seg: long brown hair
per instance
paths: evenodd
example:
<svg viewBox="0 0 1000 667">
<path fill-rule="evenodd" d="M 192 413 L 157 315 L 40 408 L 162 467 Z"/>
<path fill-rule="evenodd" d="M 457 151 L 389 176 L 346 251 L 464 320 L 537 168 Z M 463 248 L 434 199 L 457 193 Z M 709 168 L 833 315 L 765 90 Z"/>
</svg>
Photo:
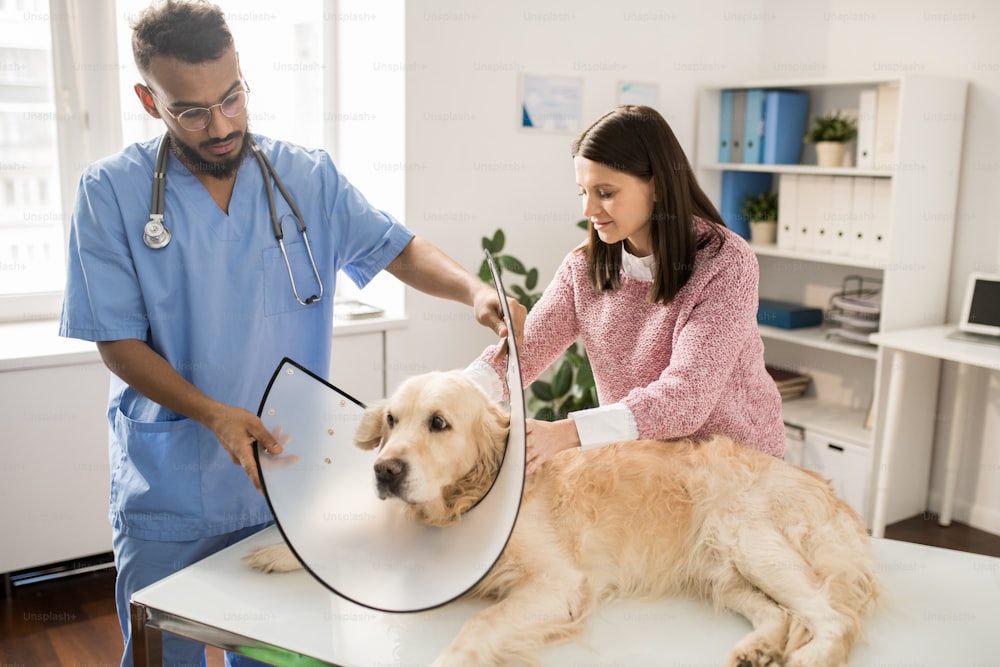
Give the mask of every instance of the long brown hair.
<svg viewBox="0 0 1000 667">
<path fill-rule="evenodd" d="M 616 170 L 653 182 L 655 195 L 651 217 L 650 232 L 656 268 L 648 299 L 654 303 L 668 304 L 691 277 L 697 251 L 715 241 L 720 248 L 725 238 L 720 228 L 725 226 L 719 213 L 695 179 L 692 168 L 669 125 L 657 111 L 647 106 L 624 105 L 617 107 L 594 122 L 572 144 L 572 157 L 580 156 Z M 590 223 L 588 245 L 582 250 L 587 253 L 592 285 L 599 291 L 618 288 L 621 268 L 622 241 L 612 244 L 603 243 Z M 699 236 L 694 217 L 702 218 L 710 223 L 711 234 Z"/>
</svg>

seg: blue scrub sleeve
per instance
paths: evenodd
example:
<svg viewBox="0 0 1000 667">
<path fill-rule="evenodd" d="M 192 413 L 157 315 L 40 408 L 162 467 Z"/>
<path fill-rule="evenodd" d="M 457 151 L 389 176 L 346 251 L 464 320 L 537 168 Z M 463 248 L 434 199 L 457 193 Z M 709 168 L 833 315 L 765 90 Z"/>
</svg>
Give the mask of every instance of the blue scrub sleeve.
<svg viewBox="0 0 1000 667">
<path fill-rule="evenodd" d="M 358 189 L 354 187 L 344 175 L 337 170 L 328 154 L 325 158 L 326 173 L 331 175 L 328 216 L 335 228 L 333 236 L 333 251 L 337 256 L 337 264 L 358 287 L 363 287 L 399 255 L 412 239 L 414 235 L 387 213 L 372 206 Z"/>
<path fill-rule="evenodd" d="M 62 336 L 94 341 L 132 338 L 146 340 L 148 336 L 145 305 L 128 245 L 122 216 L 106 174 L 98 167 L 90 167 L 80 179 L 73 213 L 68 248 L 67 282 L 65 291 L 59 332 Z"/>
</svg>

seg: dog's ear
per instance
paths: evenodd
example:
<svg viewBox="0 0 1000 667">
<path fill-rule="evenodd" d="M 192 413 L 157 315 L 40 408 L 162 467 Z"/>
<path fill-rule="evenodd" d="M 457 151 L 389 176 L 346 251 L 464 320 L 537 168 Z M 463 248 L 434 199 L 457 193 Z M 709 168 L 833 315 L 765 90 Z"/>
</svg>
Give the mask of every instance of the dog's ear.
<svg viewBox="0 0 1000 667">
<path fill-rule="evenodd" d="M 482 441 L 478 444 L 481 450 L 486 447 L 495 451 L 499 460 L 506 446 L 510 424 L 510 416 L 496 403 L 488 401 L 484 410 L 480 415 L 480 423 L 477 430 L 482 434 Z"/>
<path fill-rule="evenodd" d="M 354 444 L 361 449 L 368 450 L 377 448 L 380 444 L 384 435 L 385 423 L 385 413 L 387 401 L 383 399 L 367 407 L 355 433 Z"/>
</svg>

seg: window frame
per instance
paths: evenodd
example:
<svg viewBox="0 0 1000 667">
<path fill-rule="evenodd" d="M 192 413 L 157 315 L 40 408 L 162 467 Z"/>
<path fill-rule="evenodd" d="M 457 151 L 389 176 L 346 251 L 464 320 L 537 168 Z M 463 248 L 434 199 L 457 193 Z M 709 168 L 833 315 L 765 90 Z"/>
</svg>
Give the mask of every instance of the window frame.
<svg viewBox="0 0 1000 667">
<path fill-rule="evenodd" d="M 107 76 L 119 70 L 115 34 L 117 18 L 115 0 L 92 0 L 84 7 L 75 0 L 48 0 L 57 145 L 61 219 L 63 224 L 63 249 L 67 248 L 72 207 L 82 166 L 121 149 L 121 114 L 118 91 L 118 76 Z M 58 318 L 64 292 L 60 290 L 0 295 L 0 322 L 22 322 Z"/>
</svg>

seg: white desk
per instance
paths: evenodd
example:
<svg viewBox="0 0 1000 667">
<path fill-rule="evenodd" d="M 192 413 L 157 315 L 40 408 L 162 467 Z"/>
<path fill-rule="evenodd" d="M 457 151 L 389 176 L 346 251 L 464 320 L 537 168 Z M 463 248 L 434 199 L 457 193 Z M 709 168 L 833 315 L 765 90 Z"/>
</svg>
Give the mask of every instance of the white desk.
<svg viewBox="0 0 1000 667">
<path fill-rule="evenodd" d="M 1000 370 L 1000 345 L 996 345 L 956 340 L 948 337 L 956 331 L 957 325 L 951 324 L 876 334 L 872 340 L 881 345 L 885 356 L 883 363 L 889 363 L 889 379 L 886 402 L 885 424 L 881 441 L 881 457 L 879 462 L 872 518 L 872 535 L 878 537 L 884 536 L 886 511 L 891 484 L 891 472 L 898 443 L 901 425 L 905 419 L 902 393 L 907 381 L 908 358 L 914 354 L 958 363 L 958 376 L 953 415 L 947 445 L 946 477 L 939 523 L 945 526 L 950 524 L 953 512 L 957 478 L 962 451 L 963 431 L 968 399 L 968 388 L 979 369 Z"/>
<path fill-rule="evenodd" d="M 160 631 L 170 632 L 280 664 L 330 664 L 346 666 L 427 665 L 455 635 L 465 620 L 486 603 L 462 600 L 428 612 L 412 614 L 382 614 L 352 604 L 331 593 L 304 571 L 281 575 L 264 575 L 249 570 L 240 559 L 251 547 L 281 540 L 273 527 L 136 593 L 132 598 L 136 667 L 158 664 Z M 857 645 L 852 655 L 850 666 L 911 665 L 956 667 L 995 664 L 1000 654 L 1000 559 L 875 538 L 873 548 L 886 594 L 882 606 L 866 623 L 870 643 Z M 581 640 L 548 649 L 539 656 L 543 665 L 626 665 L 630 667 L 721 663 L 729 649 L 751 628 L 745 619 L 729 612 L 714 612 L 709 604 L 687 599 L 669 599 L 651 603 L 623 602 L 604 608 L 588 619 L 588 631 Z"/>
</svg>

